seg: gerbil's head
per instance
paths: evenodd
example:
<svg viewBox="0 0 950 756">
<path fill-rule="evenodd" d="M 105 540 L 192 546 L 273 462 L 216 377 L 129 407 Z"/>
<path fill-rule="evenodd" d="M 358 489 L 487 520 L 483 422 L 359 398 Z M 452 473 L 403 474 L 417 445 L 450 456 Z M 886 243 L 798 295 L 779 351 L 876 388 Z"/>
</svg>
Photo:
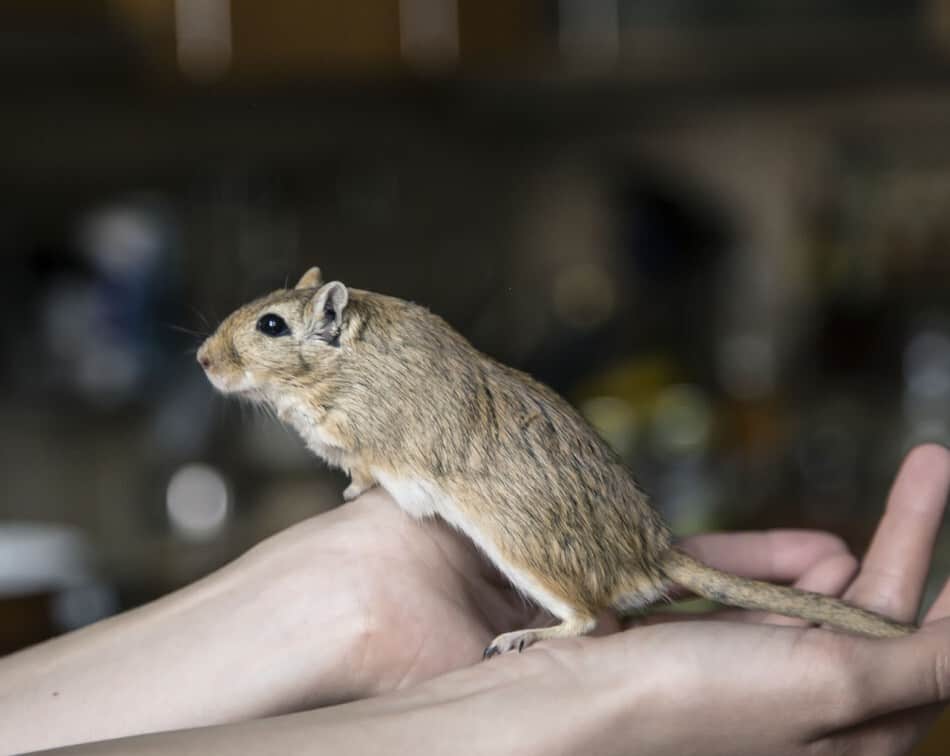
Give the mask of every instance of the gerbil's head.
<svg viewBox="0 0 950 756">
<path fill-rule="evenodd" d="M 280 289 L 243 306 L 231 314 L 200 347 L 196 357 L 212 384 L 223 393 L 237 393 L 253 399 L 277 402 L 278 398 L 307 388 L 332 376 L 341 354 L 347 346 L 349 292 L 339 281 L 323 284 L 319 268 L 308 269 L 294 289 Z"/>
</svg>

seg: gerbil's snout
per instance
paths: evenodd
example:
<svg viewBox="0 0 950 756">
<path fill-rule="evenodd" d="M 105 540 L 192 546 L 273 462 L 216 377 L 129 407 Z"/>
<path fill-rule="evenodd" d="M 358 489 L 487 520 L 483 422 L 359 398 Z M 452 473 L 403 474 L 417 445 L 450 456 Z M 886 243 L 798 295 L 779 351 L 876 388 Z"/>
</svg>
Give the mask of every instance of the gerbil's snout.
<svg viewBox="0 0 950 756">
<path fill-rule="evenodd" d="M 196 360 L 203 370 L 207 378 L 216 389 L 224 393 L 248 392 L 253 389 L 259 388 L 258 383 L 251 371 L 245 368 L 232 344 L 217 334 L 208 338 L 197 351 Z"/>
<path fill-rule="evenodd" d="M 211 359 L 208 353 L 208 344 L 207 341 L 202 344 L 197 353 L 197 360 L 199 364 L 204 370 L 208 370 L 211 366 Z"/>
</svg>

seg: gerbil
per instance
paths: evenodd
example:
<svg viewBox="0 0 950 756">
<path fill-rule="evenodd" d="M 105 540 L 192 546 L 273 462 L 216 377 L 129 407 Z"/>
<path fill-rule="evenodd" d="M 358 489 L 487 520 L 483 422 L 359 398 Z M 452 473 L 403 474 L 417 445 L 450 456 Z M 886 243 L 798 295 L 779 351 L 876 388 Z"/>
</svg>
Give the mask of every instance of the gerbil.
<svg viewBox="0 0 950 756">
<path fill-rule="evenodd" d="M 627 610 L 648 605 L 665 596 L 674 584 L 722 604 L 782 614 L 870 636 L 900 636 L 913 628 L 829 597 L 731 575 L 706 566 L 672 546 L 670 531 L 617 457 L 573 407 L 553 391 L 533 379 L 482 354 L 438 316 L 419 306 L 388 296 L 321 281 L 320 269 L 310 268 L 294 289 L 281 289 L 237 309 L 200 348 L 197 358 L 216 389 L 270 404 L 281 419 L 294 426 L 314 453 L 352 476 L 344 495 L 349 500 L 378 482 L 412 516 L 438 515 L 471 538 L 518 589 L 562 621 L 555 626 L 504 633 L 487 646 L 486 656 L 526 647 L 538 640 L 581 635 L 593 630 L 598 615 L 607 608 Z"/>
</svg>

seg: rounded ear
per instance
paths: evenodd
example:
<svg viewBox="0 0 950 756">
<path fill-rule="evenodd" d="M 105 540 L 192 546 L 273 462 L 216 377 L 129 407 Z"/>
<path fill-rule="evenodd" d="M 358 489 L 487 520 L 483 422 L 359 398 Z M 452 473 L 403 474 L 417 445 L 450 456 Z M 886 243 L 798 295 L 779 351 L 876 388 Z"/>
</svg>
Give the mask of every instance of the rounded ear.
<svg viewBox="0 0 950 756">
<path fill-rule="evenodd" d="M 338 281 L 333 281 L 322 286 L 312 298 L 307 311 L 308 329 L 318 337 L 335 346 L 339 345 L 338 337 L 342 326 L 343 313 L 348 303 L 348 291 L 344 284 Z"/>
<path fill-rule="evenodd" d="M 316 288 L 320 286 L 322 282 L 322 276 L 320 268 L 314 266 L 307 270 L 296 284 L 295 289 L 301 289 Z"/>
</svg>

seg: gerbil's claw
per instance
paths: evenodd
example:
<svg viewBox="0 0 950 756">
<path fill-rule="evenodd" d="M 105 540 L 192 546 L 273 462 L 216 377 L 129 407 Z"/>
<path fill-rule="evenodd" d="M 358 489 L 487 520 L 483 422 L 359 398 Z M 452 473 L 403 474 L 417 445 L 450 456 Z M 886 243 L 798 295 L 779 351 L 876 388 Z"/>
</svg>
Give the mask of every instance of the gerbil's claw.
<svg viewBox="0 0 950 756">
<path fill-rule="evenodd" d="M 493 656 L 507 653 L 515 651 L 522 652 L 538 640 L 538 631 L 530 629 L 505 633 L 495 638 L 485 651 L 484 658 L 489 658 Z"/>
<path fill-rule="evenodd" d="M 502 654 L 516 650 L 520 653 L 539 641 L 560 638 L 576 637 L 587 633 L 595 627 L 597 621 L 592 617 L 580 616 L 551 627 L 520 630 L 502 634 L 495 638 L 485 652 L 485 658 L 498 654 Z"/>
</svg>

